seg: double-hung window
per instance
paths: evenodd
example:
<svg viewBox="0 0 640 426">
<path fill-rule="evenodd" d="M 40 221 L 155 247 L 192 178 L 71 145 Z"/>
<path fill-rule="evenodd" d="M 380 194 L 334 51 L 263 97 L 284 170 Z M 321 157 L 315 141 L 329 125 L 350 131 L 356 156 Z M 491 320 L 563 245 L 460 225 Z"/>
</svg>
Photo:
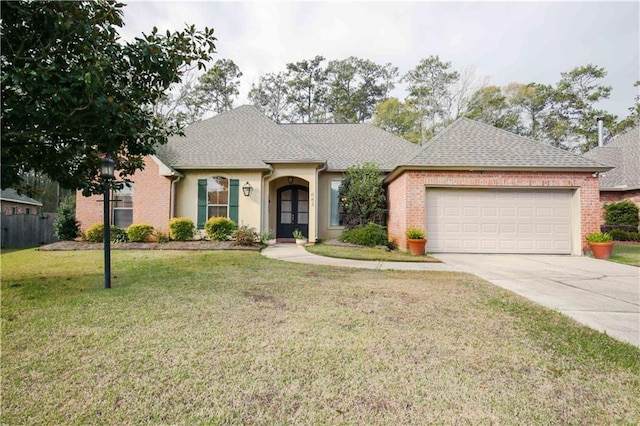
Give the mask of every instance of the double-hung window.
<svg viewBox="0 0 640 426">
<path fill-rule="evenodd" d="M 126 228 L 132 224 L 133 220 L 133 184 L 129 184 L 132 186 L 124 186 L 120 189 L 113 191 L 113 225 L 122 228 Z"/>
<path fill-rule="evenodd" d="M 330 203 L 330 227 L 340 227 L 344 226 L 343 217 L 344 219 L 344 206 L 340 198 L 339 188 L 342 182 L 341 180 L 331 180 Z"/>
<path fill-rule="evenodd" d="M 207 218 L 216 217 L 228 217 L 229 209 L 229 179 L 218 176 L 207 179 Z"/>
</svg>

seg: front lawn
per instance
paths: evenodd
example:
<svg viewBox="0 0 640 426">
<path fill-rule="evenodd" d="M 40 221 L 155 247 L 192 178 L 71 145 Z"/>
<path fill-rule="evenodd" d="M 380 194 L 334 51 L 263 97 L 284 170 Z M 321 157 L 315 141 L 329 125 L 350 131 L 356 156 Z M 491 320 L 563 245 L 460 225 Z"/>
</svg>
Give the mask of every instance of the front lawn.
<svg viewBox="0 0 640 426">
<path fill-rule="evenodd" d="M 466 273 L 377 271 L 294 264 L 267 259 L 254 252 L 113 251 L 113 289 L 102 289 L 102 251 L 46 252 L 23 250 L 2 254 L 2 376 L 0 424 L 419 424 L 434 423 L 507 424 L 635 424 L 640 422 L 640 350 L 577 324 L 560 314 L 538 306 Z"/>
<path fill-rule="evenodd" d="M 614 262 L 627 264 L 640 267 L 640 245 L 616 242 L 613 248 L 612 256 L 609 260 Z"/>
<path fill-rule="evenodd" d="M 398 250 L 388 251 L 384 251 L 378 248 L 370 247 L 352 247 L 323 244 L 308 245 L 304 248 L 308 251 L 315 254 L 328 257 L 372 261 L 395 262 L 440 262 L 439 260 L 428 255 L 418 256 L 411 255 L 409 252 L 405 252 Z"/>
</svg>

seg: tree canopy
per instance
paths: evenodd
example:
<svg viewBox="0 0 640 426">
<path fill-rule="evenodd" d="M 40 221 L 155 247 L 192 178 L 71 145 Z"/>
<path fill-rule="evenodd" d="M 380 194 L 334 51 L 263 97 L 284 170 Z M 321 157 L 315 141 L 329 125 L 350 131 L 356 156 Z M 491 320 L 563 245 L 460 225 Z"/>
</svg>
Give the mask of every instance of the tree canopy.
<svg viewBox="0 0 640 426">
<path fill-rule="evenodd" d="M 202 68 L 215 51 L 213 29 L 196 30 L 195 26 L 189 26 L 182 31 L 161 33 L 155 28 L 130 42 L 121 41 L 118 31 L 122 24 L 123 4 L 99 0 L 95 2 L 2 2 L 1 44 L 2 136 L 2 188 L 12 187 L 29 192 L 23 176 L 30 172 L 45 174 L 65 188 L 83 190 L 85 194 L 102 192 L 99 172 L 102 159 L 107 154 L 115 159 L 120 178 L 126 179 L 143 166 L 143 156 L 154 153 L 154 147 L 165 142 L 169 136 L 180 132 L 179 125 L 166 123 L 154 113 L 153 106 L 173 84 L 178 83 L 187 67 L 195 65 Z"/>
</svg>

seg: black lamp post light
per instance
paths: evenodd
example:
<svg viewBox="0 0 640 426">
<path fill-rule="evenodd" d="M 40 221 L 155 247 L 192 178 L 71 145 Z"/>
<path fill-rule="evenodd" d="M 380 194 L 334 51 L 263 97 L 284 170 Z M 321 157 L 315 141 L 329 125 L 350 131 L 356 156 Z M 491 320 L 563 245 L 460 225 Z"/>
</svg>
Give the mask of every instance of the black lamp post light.
<svg viewBox="0 0 640 426">
<path fill-rule="evenodd" d="M 110 254 L 110 181 L 114 178 L 115 166 L 115 162 L 111 157 L 107 156 L 103 159 L 101 166 L 101 171 L 100 175 L 104 182 L 104 229 L 103 233 L 104 237 L 104 262 L 105 284 L 105 289 L 111 288 Z"/>
</svg>

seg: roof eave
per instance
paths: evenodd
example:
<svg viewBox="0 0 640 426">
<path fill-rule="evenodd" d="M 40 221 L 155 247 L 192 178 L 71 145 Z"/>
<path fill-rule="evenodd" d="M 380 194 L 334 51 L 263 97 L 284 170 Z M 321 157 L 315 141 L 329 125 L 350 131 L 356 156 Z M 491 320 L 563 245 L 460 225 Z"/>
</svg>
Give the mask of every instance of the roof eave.
<svg viewBox="0 0 640 426">
<path fill-rule="evenodd" d="M 605 187 L 600 187 L 600 191 L 613 192 L 624 192 L 629 191 L 640 190 L 640 184 L 631 186 L 624 185 L 626 186 Z"/>
<path fill-rule="evenodd" d="M 21 204 L 31 205 L 41 207 L 44 205 L 41 203 L 36 201 L 34 202 L 16 199 L 13 199 L 4 197 L 0 197 L 0 201 L 11 202 Z"/>
<path fill-rule="evenodd" d="M 605 172 L 610 170 L 614 167 L 603 166 L 583 167 L 537 167 L 533 166 L 523 167 L 470 166 L 472 165 L 462 166 L 432 166 L 406 165 L 397 167 L 385 178 L 385 183 L 389 183 L 405 171 L 492 171 L 502 171 L 525 172 Z"/>
</svg>

